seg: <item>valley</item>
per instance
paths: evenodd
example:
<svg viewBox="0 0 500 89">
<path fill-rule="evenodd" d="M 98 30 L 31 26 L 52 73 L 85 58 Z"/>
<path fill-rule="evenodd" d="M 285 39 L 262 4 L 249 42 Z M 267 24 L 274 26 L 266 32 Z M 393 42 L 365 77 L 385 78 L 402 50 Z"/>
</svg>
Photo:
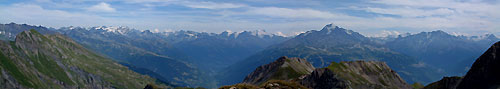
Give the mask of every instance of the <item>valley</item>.
<svg viewBox="0 0 500 89">
<path fill-rule="evenodd" d="M 480 39 L 479 37 L 455 36 L 442 31 L 425 32 L 392 38 L 383 38 L 386 40 L 364 36 L 354 31 L 330 24 L 327 25 L 320 30 L 312 30 L 293 37 L 287 37 L 265 33 L 265 31 L 254 31 L 211 33 L 188 31 L 164 32 L 152 32 L 148 30 L 142 31 L 125 27 L 107 27 L 103 26 L 87 28 L 77 27 L 65 27 L 57 29 L 31 25 L 10 23 L 0 25 L 1 31 L 8 32 L 2 34 L 6 41 L 16 41 L 18 36 L 11 36 L 3 34 L 21 34 L 25 31 L 36 31 L 46 35 L 64 35 L 69 39 L 73 39 L 75 44 L 81 44 L 83 48 L 88 49 L 100 56 L 111 59 L 120 65 L 138 73 L 152 77 L 155 81 L 169 86 L 186 87 L 198 87 L 213 88 L 240 83 L 260 84 L 265 83 L 269 80 L 294 80 L 298 77 L 308 77 L 302 75 L 327 72 L 343 76 L 332 80 L 345 81 L 360 81 L 359 84 L 347 85 L 340 82 L 330 87 L 351 88 L 375 88 L 374 86 L 381 88 L 410 88 L 410 84 L 422 84 L 426 85 L 438 80 L 444 76 L 464 76 L 476 58 L 490 45 L 500 40 L 493 35 L 486 35 Z M 377 65 L 376 69 L 383 66 L 390 76 L 398 76 L 392 79 L 376 80 L 380 78 L 365 77 L 360 80 L 345 80 L 353 77 L 366 76 L 379 76 L 369 72 L 365 75 L 356 75 L 344 74 L 347 70 L 353 73 L 362 73 L 373 69 L 360 68 L 363 70 L 349 69 L 320 70 L 334 66 L 355 64 L 359 61 L 367 61 L 356 67 L 361 67 L 369 65 Z M 277 72 L 279 74 L 271 74 L 265 73 L 252 76 L 266 80 L 259 79 L 245 78 L 249 74 L 255 74 L 254 69 L 271 62 L 283 55 L 301 61 L 290 64 L 284 63 L 293 66 L 282 69 L 256 69 L 262 71 Z M 310 83 L 318 80 L 308 80 L 308 82 L 296 82 L 301 86 L 313 88 L 316 83 Z M 454 60 L 452 65 L 440 65 L 442 62 Z M 289 74 L 290 68 L 298 73 Z M 272 76 L 289 76 L 274 78 Z M 298 65 L 305 65 L 301 67 L 292 67 Z M 449 46 L 457 43 L 461 45 Z M 304 60 L 307 64 L 301 64 Z M 368 86 L 360 85 L 375 84 Z M 353 68 L 351 67 L 339 67 L 344 68 Z"/>
</svg>

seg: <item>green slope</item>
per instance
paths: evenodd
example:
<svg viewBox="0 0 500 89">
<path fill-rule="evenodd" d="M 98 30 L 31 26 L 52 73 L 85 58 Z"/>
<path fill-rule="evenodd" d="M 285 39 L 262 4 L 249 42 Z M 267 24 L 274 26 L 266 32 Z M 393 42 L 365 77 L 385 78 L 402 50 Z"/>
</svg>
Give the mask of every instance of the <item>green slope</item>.
<svg viewBox="0 0 500 89">
<path fill-rule="evenodd" d="M 130 70 L 126 67 L 115 62 L 110 59 L 103 57 L 84 48 L 70 39 L 61 35 L 43 35 L 34 30 L 24 31 L 17 36 L 15 41 L 7 42 L 0 42 L 0 70 L 2 71 L 0 79 L 9 81 L 4 82 L 0 82 L 1 88 L 37 88 L 44 89 L 89 88 L 108 88 L 131 89 L 136 89 L 143 88 L 148 84 L 160 85 L 162 87 L 167 87 L 167 86 L 157 83 L 155 79 L 137 73 Z"/>
</svg>

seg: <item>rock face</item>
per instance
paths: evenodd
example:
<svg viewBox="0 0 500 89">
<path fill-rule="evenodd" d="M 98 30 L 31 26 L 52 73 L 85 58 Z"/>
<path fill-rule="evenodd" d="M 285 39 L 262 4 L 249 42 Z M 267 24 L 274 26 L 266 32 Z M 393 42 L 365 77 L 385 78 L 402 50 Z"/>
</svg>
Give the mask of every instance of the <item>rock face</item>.
<svg viewBox="0 0 500 89">
<path fill-rule="evenodd" d="M 493 45 L 483 54 L 475 61 L 471 68 L 463 78 L 461 77 L 446 77 L 441 80 L 437 82 L 435 82 L 426 86 L 425 89 L 496 89 L 500 88 L 500 71 L 498 70 L 500 67 L 500 57 L 496 56 L 500 54 L 500 42 L 498 42 Z"/>
<path fill-rule="evenodd" d="M 500 42 L 497 42 L 492 46 L 482 55 L 476 60 L 470 69 L 457 87 L 457 89 L 495 89 L 500 88 L 500 59 Z"/>
<path fill-rule="evenodd" d="M 301 83 L 311 88 L 318 89 L 346 88 L 361 89 L 409 89 L 410 87 L 398 74 L 387 66 L 384 62 L 366 61 L 349 61 L 351 62 L 332 63 L 327 68 L 315 70 L 312 74 L 304 78 Z"/>
<path fill-rule="evenodd" d="M 309 63 L 305 59 L 293 58 L 282 57 L 269 64 L 264 65 L 259 67 L 253 72 L 247 76 L 243 82 L 243 84 L 258 85 L 262 85 L 259 87 L 265 87 L 274 86 L 273 83 L 268 83 L 274 81 L 279 80 L 280 84 L 294 85 L 296 83 L 308 88 L 317 89 L 409 89 L 411 88 L 399 75 L 383 62 L 369 61 L 357 61 L 343 62 L 337 63 L 333 62 L 326 68 L 322 68 L 316 69 Z M 239 84 L 231 86 L 226 86 L 226 88 L 235 87 Z M 297 86 L 296 88 L 301 86 Z"/>
<path fill-rule="evenodd" d="M 339 77 L 335 77 L 336 75 L 334 72 L 329 69 L 325 68 L 319 68 L 321 69 L 317 69 L 312 73 L 308 76 L 304 78 L 301 82 L 302 85 L 307 86 L 310 88 L 315 89 L 347 89 L 349 86 L 348 82 L 345 80 L 337 78 Z"/>
<path fill-rule="evenodd" d="M 441 80 L 430 84 L 424 87 L 424 89 L 456 89 L 456 87 L 460 82 L 462 78 L 463 77 L 443 77 L 443 79 L 441 79 Z"/>
<path fill-rule="evenodd" d="M 128 68 L 98 54 L 93 53 L 70 39 L 61 35 L 43 35 L 34 30 L 24 31 L 17 35 L 15 41 L 1 41 L 0 44 L 0 88 L 5 89 L 27 88 L 44 89 L 73 89 L 77 88 L 92 89 L 100 89 L 119 88 L 123 89 L 127 88 L 131 88 L 135 89 L 142 88 L 147 84 L 157 84 L 155 79 L 139 74 L 128 69 Z"/>
<path fill-rule="evenodd" d="M 304 59 L 296 58 L 280 57 L 280 58 L 273 62 L 259 67 L 253 72 L 246 77 L 243 81 L 243 83 L 247 83 L 256 85 L 260 85 L 262 83 L 272 79 L 275 80 L 283 80 L 294 79 L 298 78 L 303 75 L 305 75 L 311 73 L 314 69 L 314 67 L 308 62 Z"/>
</svg>

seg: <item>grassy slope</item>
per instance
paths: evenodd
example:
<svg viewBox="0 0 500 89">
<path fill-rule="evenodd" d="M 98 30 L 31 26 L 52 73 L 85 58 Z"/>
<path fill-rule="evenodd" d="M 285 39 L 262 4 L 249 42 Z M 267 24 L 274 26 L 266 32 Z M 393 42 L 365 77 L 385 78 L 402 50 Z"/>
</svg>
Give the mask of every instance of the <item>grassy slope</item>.
<svg viewBox="0 0 500 89">
<path fill-rule="evenodd" d="M 18 36 L 33 37 L 39 37 L 43 41 L 37 42 L 35 48 L 39 51 L 35 52 L 30 52 L 30 49 L 24 49 L 15 45 L 15 42 L 10 42 L 11 45 L 4 45 L 9 43 L 2 43 L 2 53 L 0 50 L 0 68 L 7 71 L 9 75 L 13 76 L 22 86 L 33 88 L 61 88 L 65 86 L 82 87 L 86 87 L 80 76 L 85 76 L 75 72 L 74 70 L 70 70 L 70 67 L 75 67 L 91 74 L 96 75 L 103 79 L 105 81 L 110 83 L 112 87 L 121 88 L 134 88 L 132 89 L 142 88 L 147 84 L 156 84 L 155 79 L 136 73 L 121 65 L 109 59 L 89 51 L 85 49 L 71 40 L 63 36 L 57 35 L 44 36 L 32 29 L 28 35 L 25 31 Z M 62 82 L 63 84 L 57 84 L 48 81 L 55 80 Z M 35 77 L 41 74 L 48 77 Z M 6 53 L 12 50 L 15 52 Z M 27 43 L 23 45 L 29 44 Z"/>
</svg>

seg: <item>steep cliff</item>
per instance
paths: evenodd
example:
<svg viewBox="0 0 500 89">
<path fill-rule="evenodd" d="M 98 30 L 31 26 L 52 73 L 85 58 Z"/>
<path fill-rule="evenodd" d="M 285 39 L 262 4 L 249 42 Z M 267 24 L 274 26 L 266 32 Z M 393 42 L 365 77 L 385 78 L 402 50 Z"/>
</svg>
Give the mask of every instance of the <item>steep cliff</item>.
<svg viewBox="0 0 500 89">
<path fill-rule="evenodd" d="M 441 79 L 441 80 L 430 84 L 424 87 L 424 89 L 456 89 L 456 87 L 460 82 L 462 78 L 463 77 L 443 77 L 443 79 Z"/>
<path fill-rule="evenodd" d="M 500 42 L 498 42 L 493 45 L 483 54 L 474 62 L 471 68 L 464 77 L 460 83 L 457 87 L 457 89 L 496 89 L 500 88 L 500 59 L 499 54 L 500 56 Z"/>
<path fill-rule="evenodd" d="M 426 86 L 425 89 L 499 89 L 500 87 L 500 70 L 498 70 L 500 67 L 500 57 L 496 56 L 500 54 L 500 42 L 498 42 L 494 44 L 476 60 L 473 64 L 471 68 L 463 78 L 461 77 L 446 77 L 439 81 L 433 83 Z"/>
</svg>

